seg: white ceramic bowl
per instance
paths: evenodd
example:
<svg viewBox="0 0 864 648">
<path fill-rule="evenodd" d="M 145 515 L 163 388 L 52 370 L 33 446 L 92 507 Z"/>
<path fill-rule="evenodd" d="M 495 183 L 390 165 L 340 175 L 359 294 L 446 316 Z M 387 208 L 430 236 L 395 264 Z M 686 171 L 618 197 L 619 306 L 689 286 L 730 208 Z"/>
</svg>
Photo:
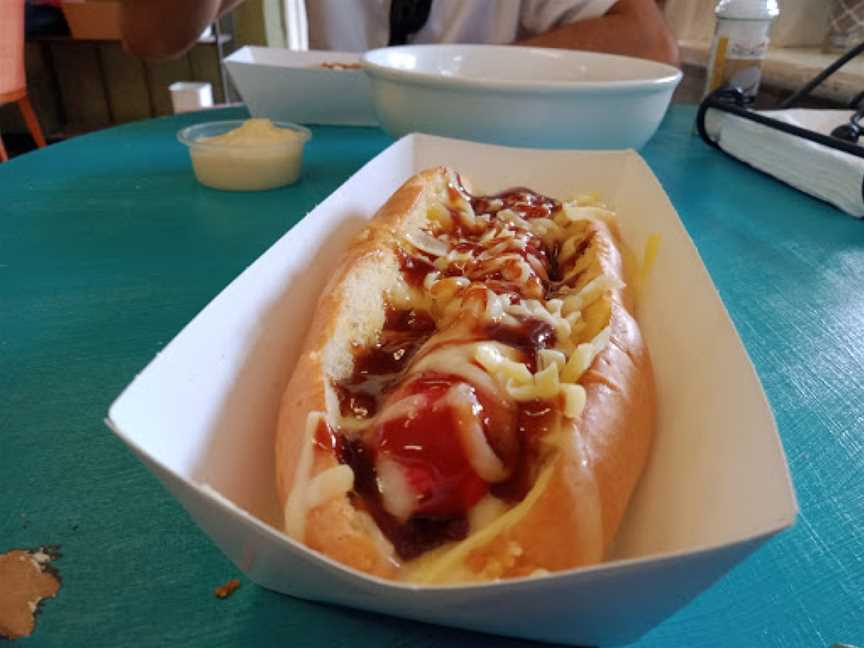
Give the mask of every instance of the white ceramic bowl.
<svg viewBox="0 0 864 648">
<path fill-rule="evenodd" d="M 361 59 L 371 82 L 373 103 L 383 128 L 396 137 L 415 131 L 492 143 L 536 147 L 606 149 L 639 148 L 653 136 L 667 109 L 673 93 L 682 76 L 677 68 L 652 61 L 614 55 L 564 50 L 486 45 L 416 45 L 369 50 Z"/>
</svg>

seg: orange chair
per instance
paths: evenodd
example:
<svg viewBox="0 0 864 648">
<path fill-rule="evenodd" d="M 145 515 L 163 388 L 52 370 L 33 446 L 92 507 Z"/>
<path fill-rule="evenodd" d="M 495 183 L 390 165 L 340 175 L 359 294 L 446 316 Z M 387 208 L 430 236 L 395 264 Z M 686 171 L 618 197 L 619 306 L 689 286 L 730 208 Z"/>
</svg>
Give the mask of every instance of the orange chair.
<svg viewBox="0 0 864 648">
<path fill-rule="evenodd" d="M 30 132 L 38 147 L 45 147 L 45 141 L 42 131 L 27 94 L 24 59 L 24 0 L 0 0 L 0 106 L 9 103 L 16 102 Z M 9 159 L 0 137 L 0 162 Z"/>
</svg>

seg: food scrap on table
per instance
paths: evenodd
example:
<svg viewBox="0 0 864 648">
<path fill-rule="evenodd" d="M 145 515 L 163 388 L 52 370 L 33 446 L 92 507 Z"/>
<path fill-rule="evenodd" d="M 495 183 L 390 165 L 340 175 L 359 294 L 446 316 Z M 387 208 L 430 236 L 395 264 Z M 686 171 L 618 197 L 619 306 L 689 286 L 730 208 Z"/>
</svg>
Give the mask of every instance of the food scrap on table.
<svg viewBox="0 0 864 648">
<path fill-rule="evenodd" d="M 350 63 L 328 62 L 321 62 L 320 67 L 328 69 L 337 70 L 358 70 L 363 68 L 359 63 Z"/>
<path fill-rule="evenodd" d="M 48 563 L 61 555 L 56 547 L 42 547 L 33 550 L 15 549 L 0 555 L 0 581 L 3 585 L 0 589 L 0 637 L 14 639 L 31 636 L 35 626 L 35 616 L 43 599 L 55 597 L 60 588 L 59 572 Z"/>
<path fill-rule="evenodd" d="M 219 586 L 214 591 L 214 593 L 217 598 L 224 599 L 232 595 L 234 591 L 240 587 L 240 580 L 236 579 L 231 579 L 223 585 Z"/>
</svg>

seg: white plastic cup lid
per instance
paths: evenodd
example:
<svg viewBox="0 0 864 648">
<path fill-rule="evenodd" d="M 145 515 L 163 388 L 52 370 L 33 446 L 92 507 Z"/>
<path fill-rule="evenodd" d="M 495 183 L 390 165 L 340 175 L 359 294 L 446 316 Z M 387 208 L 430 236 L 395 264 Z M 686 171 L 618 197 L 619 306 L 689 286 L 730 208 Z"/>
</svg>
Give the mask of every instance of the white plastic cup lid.
<svg viewBox="0 0 864 648">
<path fill-rule="evenodd" d="M 779 8 L 777 0 L 719 0 L 715 9 L 715 13 L 718 18 L 742 19 L 751 20 L 770 20 L 776 18 L 779 14 Z"/>
</svg>

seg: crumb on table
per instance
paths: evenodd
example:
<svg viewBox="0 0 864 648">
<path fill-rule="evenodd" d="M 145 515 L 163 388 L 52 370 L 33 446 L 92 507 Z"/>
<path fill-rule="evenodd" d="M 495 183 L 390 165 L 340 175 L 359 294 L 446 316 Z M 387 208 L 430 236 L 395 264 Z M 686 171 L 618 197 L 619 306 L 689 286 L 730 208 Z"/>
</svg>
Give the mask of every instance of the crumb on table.
<svg viewBox="0 0 864 648">
<path fill-rule="evenodd" d="M 35 626 L 35 615 L 42 599 L 54 597 L 60 588 L 59 577 L 55 569 L 51 568 L 48 563 L 59 555 L 55 548 L 42 547 L 34 550 L 12 550 L 0 556 L 0 633 L 0 637 L 11 639 L 31 636 Z"/>
<path fill-rule="evenodd" d="M 214 591 L 215 596 L 221 599 L 224 599 L 230 596 L 236 589 L 240 587 L 240 581 L 236 578 L 230 580 L 222 586 L 217 587 Z"/>
</svg>

